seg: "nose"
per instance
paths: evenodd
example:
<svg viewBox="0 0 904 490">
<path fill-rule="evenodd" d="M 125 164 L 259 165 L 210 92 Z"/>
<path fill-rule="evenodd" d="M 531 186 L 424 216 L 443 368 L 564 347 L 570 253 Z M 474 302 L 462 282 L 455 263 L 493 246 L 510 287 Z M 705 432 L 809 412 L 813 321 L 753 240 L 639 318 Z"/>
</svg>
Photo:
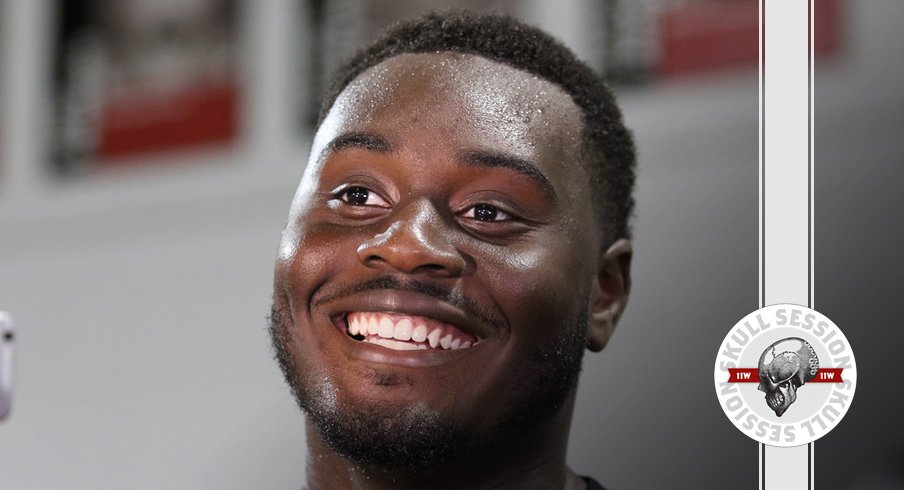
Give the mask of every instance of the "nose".
<svg viewBox="0 0 904 490">
<path fill-rule="evenodd" d="M 466 266 L 466 259 L 452 243 L 452 232 L 432 204 L 425 200 L 413 203 L 394 214 L 393 220 L 386 230 L 363 243 L 357 249 L 358 260 L 369 268 L 390 268 L 404 273 L 413 274 L 421 273 L 435 277 L 457 277 L 462 275 Z"/>
</svg>

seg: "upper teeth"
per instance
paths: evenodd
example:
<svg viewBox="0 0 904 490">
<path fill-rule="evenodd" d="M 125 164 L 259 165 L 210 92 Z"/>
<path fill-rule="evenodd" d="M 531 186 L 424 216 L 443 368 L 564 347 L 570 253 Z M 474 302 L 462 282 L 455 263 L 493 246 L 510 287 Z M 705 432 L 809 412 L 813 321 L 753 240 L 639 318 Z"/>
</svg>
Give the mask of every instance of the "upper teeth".
<svg viewBox="0 0 904 490">
<path fill-rule="evenodd" d="M 451 325 L 424 317 L 375 312 L 356 312 L 347 314 L 348 334 L 353 336 L 360 335 L 365 337 L 365 341 L 376 343 L 385 347 L 398 350 L 406 350 L 436 348 L 440 347 L 449 350 L 461 349 L 471 347 L 476 339 L 472 336 Z"/>
</svg>

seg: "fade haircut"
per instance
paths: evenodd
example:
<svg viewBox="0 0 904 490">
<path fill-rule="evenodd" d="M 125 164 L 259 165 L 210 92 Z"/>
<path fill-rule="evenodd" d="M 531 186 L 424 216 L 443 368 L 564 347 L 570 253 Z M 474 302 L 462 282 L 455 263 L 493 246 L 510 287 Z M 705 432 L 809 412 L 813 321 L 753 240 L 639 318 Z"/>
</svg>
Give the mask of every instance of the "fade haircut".
<svg viewBox="0 0 904 490">
<path fill-rule="evenodd" d="M 508 16 L 478 15 L 464 11 L 433 13 L 394 25 L 374 41 L 357 52 L 336 71 L 322 105 L 317 122 L 319 126 L 345 87 L 366 70 L 393 56 L 409 53 L 456 52 L 477 55 L 530 73 L 557 85 L 567 93 L 581 110 L 583 123 L 582 152 L 587 163 L 604 241 L 607 246 L 619 238 L 630 236 L 630 220 L 634 206 L 633 193 L 635 177 L 635 150 L 631 133 L 623 124 L 621 113 L 611 92 L 600 77 L 557 40 L 539 29 Z"/>
</svg>

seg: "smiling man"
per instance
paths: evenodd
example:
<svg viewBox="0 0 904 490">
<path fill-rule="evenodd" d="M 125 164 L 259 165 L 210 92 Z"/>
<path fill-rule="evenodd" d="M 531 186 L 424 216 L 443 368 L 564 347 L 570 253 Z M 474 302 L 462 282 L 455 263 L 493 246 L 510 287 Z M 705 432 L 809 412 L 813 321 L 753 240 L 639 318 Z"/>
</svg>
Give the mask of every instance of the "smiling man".
<svg viewBox="0 0 904 490">
<path fill-rule="evenodd" d="M 431 488 L 600 489 L 596 481 L 576 475 L 566 464 L 567 441 L 583 352 L 603 350 L 627 301 L 630 285 L 629 225 L 634 179 L 634 148 L 611 94 L 600 79 L 550 36 L 509 18 L 450 14 L 429 16 L 398 26 L 355 56 L 338 73 L 323 108 L 307 166 L 290 210 L 276 265 L 271 331 L 276 357 L 308 421 L 308 489 Z"/>
</svg>

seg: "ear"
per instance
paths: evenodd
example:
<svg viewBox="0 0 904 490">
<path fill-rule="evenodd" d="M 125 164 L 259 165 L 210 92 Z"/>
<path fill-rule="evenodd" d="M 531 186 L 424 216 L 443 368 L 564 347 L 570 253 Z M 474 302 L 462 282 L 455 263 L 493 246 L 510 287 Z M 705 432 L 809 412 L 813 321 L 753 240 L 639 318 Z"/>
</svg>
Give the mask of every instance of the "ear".
<svg viewBox="0 0 904 490">
<path fill-rule="evenodd" d="M 633 253 L 632 243 L 626 239 L 619 239 L 614 243 L 603 253 L 598 265 L 598 269 L 592 287 L 588 311 L 587 344 L 589 350 L 599 352 L 604 348 L 614 331 L 617 322 L 627 304 L 631 286 L 630 266 Z"/>
</svg>

